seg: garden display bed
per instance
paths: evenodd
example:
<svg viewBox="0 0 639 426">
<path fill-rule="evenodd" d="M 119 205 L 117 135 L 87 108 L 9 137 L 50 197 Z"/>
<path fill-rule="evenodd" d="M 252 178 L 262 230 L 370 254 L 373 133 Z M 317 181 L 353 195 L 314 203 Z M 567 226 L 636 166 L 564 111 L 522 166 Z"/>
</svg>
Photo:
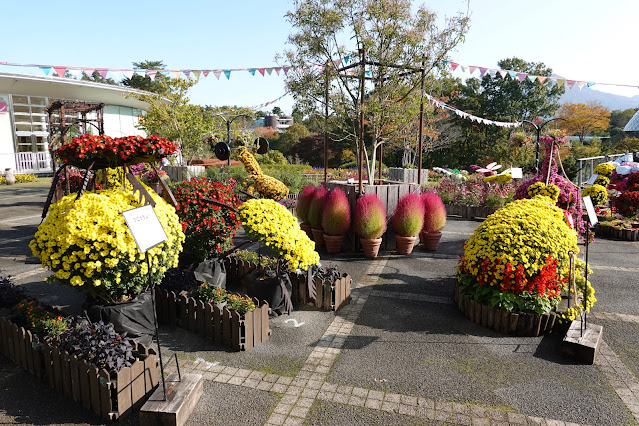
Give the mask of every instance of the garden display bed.
<svg viewBox="0 0 639 426">
<path fill-rule="evenodd" d="M 468 296 L 459 290 L 459 286 L 457 283 L 454 293 L 454 301 L 462 313 L 473 322 L 484 327 L 487 327 L 503 334 L 511 334 L 519 336 L 531 337 L 535 337 L 552 332 L 553 328 L 558 323 L 555 312 L 541 315 L 534 313 L 516 313 L 497 308 L 489 308 L 485 305 L 477 303 Z"/>
<path fill-rule="evenodd" d="M 606 237 L 618 240 L 629 241 L 639 241 L 639 228 L 623 229 L 617 228 L 613 226 L 607 225 L 603 225 L 600 223 L 597 225 L 595 233 L 597 236 Z"/>
<path fill-rule="evenodd" d="M 212 340 L 237 351 L 247 350 L 269 339 L 271 334 L 269 326 L 269 306 L 267 302 L 253 299 L 256 309 L 243 315 L 225 308 L 221 309 L 210 303 L 205 303 L 184 293 L 176 294 L 175 292 L 158 289 L 156 302 L 158 321 L 164 324 L 176 325 L 182 328 L 196 333 L 201 336 Z"/>
<path fill-rule="evenodd" d="M 5 318 L 0 318 L 0 353 L 43 381 L 53 389 L 85 407 L 105 420 L 115 420 L 129 412 L 131 408 L 142 404 L 158 385 L 159 377 L 159 365 L 155 351 L 137 343 L 133 354 L 137 360 L 129 367 L 124 367 L 117 373 L 98 368 L 77 357 L 39 340 L 36 335 Z"/>
<path fill-rule="evenodd" d="M 447 215 L 452 216 L 459 216 L 463 218 L 469 219 L 478 218 L 485 218 L 496 211 L 499 207 L 492 207 L 470 206 L 463 205 L 445 204 L 446 210 Z"/>
<path fill-rule="evenodd" d="M 311 298 L 308 291 L 307 278 L 307 274 L 293 274 L 289 276 L 291 280 L 292 288 L 291 300 L 295 303 L 302 304 L 308 304 L 327 311 L 335 311 L 349 303 L 351 299 L 350 292 L 350 287 L 352 280 L 348 274 L 342 274 L 341 278 L 332 283 L 328 281 L 315 278 L 316 298 Z M 238 283 L 246 275 L 261 267 L 259 264 L 237 259 L 231 256 L 227 258 L 225 263 L 228 281 Z"/>
</svg>

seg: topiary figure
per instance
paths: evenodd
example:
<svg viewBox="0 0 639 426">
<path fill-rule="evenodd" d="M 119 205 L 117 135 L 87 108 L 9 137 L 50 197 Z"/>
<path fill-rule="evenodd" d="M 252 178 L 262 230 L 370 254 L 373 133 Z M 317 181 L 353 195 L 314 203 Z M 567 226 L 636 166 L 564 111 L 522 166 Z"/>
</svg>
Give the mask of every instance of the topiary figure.
<svg viewBox="0 0 639 426">
<path fill-rule="evenodd" d="M 315 185 L 309 185 L 304 187 L 299 195 L 297 202 L 296 211 L 297 218 L 299 219 L 302 224 L 310 224 L 308 217 L 308 214 L 313 195 L 316 189 Z"/>
<path fill-rule="evenodd" d="M 351 223 L 351 214 L 349 202 L 343 190 L 336 188 L 331 190 L 326 199 L 322 215 L 321 224 L 325 234 L 332 236 L 344 235 L 349 228 Z"/>
<path fill-rule="evenodd" d="M 309 222 L 314 229 L 322 229 L 322 215 L 324 207 L 328 193 L 327 189 L 323 187 L 318 187 L 315 191 L 309 207 L 308 216 Z"/>
<path fill-rule="evenodd" d="M 362 238 L 369 239 L 380 239 L 387 227 L 386 220 L 386 208 L 376 194 L 365 194 L 358 199 L 356 203 L 355 214 L 355 220 L 354 224 L 356 233 Z"/>
<path fill-rule="evenodd" d="M 579 253 L 577 234 L 568 224 L 563 210 L 555 206 L 556 199 L 543 195 L 536 195 L 529 199 L 516 200 L 489 216 L 475 231 L 471 237 L 464 245 L 464 254 L 459 261 L 458 270 L 460 290 L 482 304 L 511 311 L 546 313 L 556 309 L 561 299 L 561 290 L 566 289 L 570 265 L 569 252 Z M 576 259 L 578 273 L 577 286 L 583 291 L 585 284 L 583 277 L 584 262 Z M 596 301 L 593 288 L 589 285 L 589 307 Z M 548 193 L 559 193 L 559 188 L 546 189 L 537 188 Z"/>
<path fill-rule="evenodd" d="M 282 182 L 272 177 L 265 175 L 262 171 L 257 161 L 249 150 L 242 146 L 240 153 L 240 159 L 249 174 L 244 182 L 248 192 L 259 194 L 261 197 L 271 199 L 277 201 L 287 196 L 289 192 L 288 187 Z"/>
<path fill-rule="evenodd" d="M 412 237 L 417 235 L 423 227 L 425 212 L 425 207 L 420 195 L 413 193 L 409 193 L 401 197 L 392 218 L 391 223 L 396 234 L 405 237 Z"/>
<path fill-rule="evenodd" d="M 422 231 L 428 233 L 433 233 L 441 231 L 444 227 L 446 222 L 446 213 L 445 206 L 438 194 L 432 192 L 421 194 L 421 200 L 424 206 L 424 221 Z"/>
</svg>

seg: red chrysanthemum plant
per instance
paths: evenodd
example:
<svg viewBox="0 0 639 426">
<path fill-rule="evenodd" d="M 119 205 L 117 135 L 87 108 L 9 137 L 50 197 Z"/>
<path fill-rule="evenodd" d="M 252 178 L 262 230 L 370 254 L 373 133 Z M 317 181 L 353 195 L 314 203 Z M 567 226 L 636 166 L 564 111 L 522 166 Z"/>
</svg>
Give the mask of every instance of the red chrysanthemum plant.
<svg viewBox="0 0 639 426">
<path fill-rule="evenodd" d="M 301 229 L 305 231 L 309 237 L 309 238 L 313 239 L 313 235 L 311 231 L 311 226 L 308 218 L 308 214 L 313 195 L 316 189 L 315 185 L 309 185 L 304 187 L 300 193 L 297 201 L 296 210 L 296 214 L 298 219 L 301 223 L 300 224 Z"/>
<path fill-rule="evenodd" d="M 324 187 L 318 187 L 313 194 L 313 199 L 311 200 L 308 212 L 308 218 L 309 222 L 312 227 L 312 231 L 316 247 L 319 247 L 324 245 L 322 222 L 322 217 L 325 204 L 328 194 L 328 190 Z"/>
<path fill-rule="evenodd" d="M 324 238 L 328 253 L 339 253 L 344 235 L 350 227 L 351 221 L 351 214 L 349 202 L 343 190 L 335 188 L 327 195 L 322 216 L 322 227 L 324 231 Z"/>
<path fill-rule="evenodd" d="M 392 225 L 395 232 L 396 247 L 399 254 L 411 254 L 416 240 L 416 237 L 423 228 L 425 210 L 424 205 L 419 194 L 413 193 L 408 193 L 399 200 L 398 204 L 391 220 Z"/>
<path fill-rule="evenodd" d="M 386 208 L 376 194 L 365 194 L 357 200 L 355 211 L 355 219 L 354 223 L 355 231 L 360 237 L 360 241 L 364 250 L 365 257 L 376 257 L 380 247 L 382 239 L 381 237 L 386 230 L 387 226 L 386 219 Z"/>
<path fill-rule="evenodd" d="M 420 237 L 426 249 L 432 251 L 436 250 L 441 238 L 441 231 L 444 227 L 446 222 L 446 211 L 445 206 L 438 194 L 430 192 L 420 195 L 424 206 L 424 223 Z"/>
</svg>

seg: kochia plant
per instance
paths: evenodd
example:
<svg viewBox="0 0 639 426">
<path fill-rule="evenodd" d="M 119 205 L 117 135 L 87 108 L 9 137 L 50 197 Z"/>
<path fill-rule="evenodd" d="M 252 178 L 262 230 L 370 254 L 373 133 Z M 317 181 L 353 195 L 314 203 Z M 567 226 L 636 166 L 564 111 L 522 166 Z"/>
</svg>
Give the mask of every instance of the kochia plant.
<svg viewBox="0 0 639 426">
<path fill-rule="evenodd" d="M 423 203 L 425 212 L 424 215 L 424 222 L 422 230 L 423 232 L 432 233 L 441 231 L 444 227 L 446 222 L 446 212 L 445 207 L 440 197 L 435 193 L 425 193 L 420 196 Z"/>
<path fill-rule="evenodd" d="M 386 208 L 379 199 L 376 194 L 365 194 L 357 200 L 355 212 L 355 231 L 361 238 L 375 239 L 380 238 L 386 230 Z"/>
<path fill-rule="evenodd" d="M 310 224 L 308 216 L 310 204 L 313 198 L 313 195 L 316 189 L 315 185 L 309 185 L 304 187 L 299 195 L 297 203 L 296 211 L 297 217 L 301 222 L 303 224 Z"/>
<path fill-rule="evenodd" d="M 309 222 L 313 228 L 318 229 L 322 229 L 322 216 L 326 199 L 328 194 L 328 190 L 324 187 L 320 187 L 315 190 L 313 197 L 310 203 L 308 214 L 308 218 Z"/>
<path fill-rule="evenodd" d="M 416 236 L 421 230 L 423 226 L 425 210 L 424 205 L 419 195 L 415 193 L 408 193 L 400 199 L 392 218 L 392 222 L 393 228 L 396 234 L 401 236 L 410 237 Z"/>
<path fill-rule="evenodd" d="M 344 191 L 338 188 L 334 188 L 327 196 L 322 217 L 322 226 L 324 233 L 333 236 L 344 235 L 349 228 L 351 221 L 351 213 L 349 203 Z"/>
</svg>

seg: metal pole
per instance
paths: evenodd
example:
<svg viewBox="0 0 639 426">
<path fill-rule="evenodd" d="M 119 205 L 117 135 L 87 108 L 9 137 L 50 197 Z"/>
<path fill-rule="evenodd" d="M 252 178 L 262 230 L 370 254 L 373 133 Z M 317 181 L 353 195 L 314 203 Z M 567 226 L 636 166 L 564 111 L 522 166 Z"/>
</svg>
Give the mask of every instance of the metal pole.
<svg viewBox="0 0 639 426">
<path fill-rule="evenodd" d="M 325 88 L 325 114 L 324 145 L 324 183 L 328 182 L 327 181 L 328 155 L 328 129 L 329 99 L 329 61 L 326 65 Z"/>
<path fill-rule="evenodd" d="M 361 54 L 361 64 L 362 68 L 361 77 L 361 92 L 360 115 L 360 138 L 359 155 L 358 168 L 359 190 L 360 197 L 363 193 L 363 182 L 362 184 L 363 176 L 363 161 L 364 139 L 364 110 L 365 92 L 365 51 L 362 45 Z"/>
<path fill-rule="evenodd" d="M 383 151 L 383 147 L 381 143 L 379 145 L 379 158 L 378 177 L 378 184 L 382 185 L 382 165 Z"/>
<path fill-rule="evenodd" d="M 418 185 L 421 185 L 422 157 L 423 143 L 423 110 L 424 102 L 423 104 L 424 84 L 425 73 L 424 64 L 424 60 L 422 60 L 421 78 L 420 107 L 419 123 L 418 142 L 417 182 Z"/>
<path fill-rule="evenodd" d="M 160 364 L 161 373 L 163 389 L 163 400 L 166 401 L 166 388 L 164 371 L 164 367 L 162 358 L 157 317 L 155 300 L 155 287 L 152 282 L 151 267 L 150 258 L 147 250 L 146 253 L 146 257 L 148 269 L 149 279 L 149 284 L 151 287 L 152 304 L 153 308 L 153 314 L 155 331 L 155 335 L 158 347 L 159 364 Z"/>
<path fill-rule="evenodd" d="M 222 118 L 226 121 L 227 129 L 227 144 L 230 148 L 230 133 L 231 121 L 224 118 Z M 231 162 L 230 158 L 230 154 L 229 157 L 227 160 L 227 165 L 230 166 Z"/>
<path fill-rule="evenodd" d="M 583 330 L 587 329 L 587 311 L 588 289 L 588 259 L 589 245 L 590 225 L 589 221 L 586 225 L 586 230 L 585 253 L 585 272 L 584 295 L 583 307 L 582 326 L 581 334 L 583 337 Z"/>
<path fill-rule="evenodd" d="M 535 170 L 535 174 L 539 174 L 539 161 L 540 141 L 540 136 L 541 128 L 533 124 L 535 127 L 537 132 L 536 139 L 536 153 Z"/>
</svg>

